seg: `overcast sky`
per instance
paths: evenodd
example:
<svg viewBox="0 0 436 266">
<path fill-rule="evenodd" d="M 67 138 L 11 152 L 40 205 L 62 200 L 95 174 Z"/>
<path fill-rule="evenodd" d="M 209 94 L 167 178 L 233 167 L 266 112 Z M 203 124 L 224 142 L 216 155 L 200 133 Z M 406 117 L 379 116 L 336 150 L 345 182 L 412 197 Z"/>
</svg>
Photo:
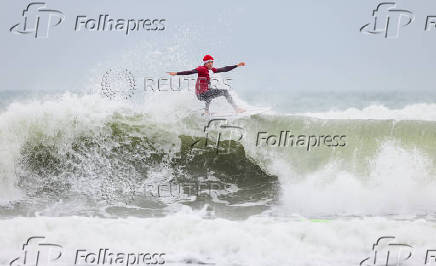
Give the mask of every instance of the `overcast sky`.
<svg viewBox="0 0 436 266">
<path fill-rule="evenodd" d="M 436 30 L 424 31 L 427 16 L 436 14 L 436 1 L 431 0 L 397 1 L 398 9 L 406 9 L 413 12 L 415 19 L 412 24 L 400 29 L 399 38 L 387 39 L 380 35 L 363 34 L 358 30 L 364 25 L 373 21 L 372 12 L 380 1 L 365 0 L 357 1 L 332 0 L 278 1 L 189 1 L 101 0 L 97 1 L 79 0 L 72 1 L 46 0 L 48 7 L 63 12 L 65 19 L 60 25 L 49 29 L 49 37 L 45 39 L 36 39 L 31 35 L 14 34 L 9 31 L 12 25 L 23 22 L 22 11 L 31 1 L 15 0 L 5 0 L 0 10 L 1 40 L 0 90 L 80 90 L 89 85 L 90 78 L 112 64 L 127 65 L 138 75 L 165 75 L 165 71 L 177 71 L 196 67 L 205 53 L 210 53 L 215 57 L 217 66 L 233 64 L 246 60 L 248 67 L 231 74 L 237 85 L 253 91 L 269 89 L 278 92 L 291 89 L 304 91 L 335 90 L 434 90 Z M 109 14 L 111 18 L 139 19 L 154 18 L 165 18 L 165 30 L 156 32 L 140 31 L 126 35 L 120 32 L 104 32 L 74 31 L 75 20 L 79 14 L 95 19 L 101 14 Z"/>
</svg>

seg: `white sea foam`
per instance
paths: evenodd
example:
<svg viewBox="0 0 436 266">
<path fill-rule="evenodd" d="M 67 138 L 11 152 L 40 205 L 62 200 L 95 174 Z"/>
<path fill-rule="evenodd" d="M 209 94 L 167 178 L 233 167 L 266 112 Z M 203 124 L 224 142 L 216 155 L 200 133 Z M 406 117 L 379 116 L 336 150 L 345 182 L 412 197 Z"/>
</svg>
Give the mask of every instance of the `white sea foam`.
<svg viewBox="0 0 436 266">
<path fill-rule="evenodd" d="M 341 111 L 331 111 L 319 113 L 311 112 L 299 113 L 295 115 L 300 115 L 314 117 L 322 119 L 379 119 L 408 120 L 436 121 L 436 104 L 427 104 L 423 103 L 421 104 L 411 104 L 404 107 L 400 109 L 391 109 L 381 105 L 373 105 L 363 108 L 364 109 L 351 108 Z"/>
<path fill-rule="evenodd" d="M 22 245 L 30 236 L 45 236 L 44 242 L 62 245 L 63 254 L 59 261 L 67 265 L 73 265 L 76 249 L 82 249 L 97 252 L 99 248 L 108 248 L 112 251 L 129 253 L 146 252 L 164 252 L 167 265 L 189 265 L 182 262 L 213 263 L 217 265 L 305 265 L 342 266 L 357 265 L 366 258 L 371 256 L 372 245 L 380 236 L 394 236 L 398 238 L 390 242 L 407 244 L 413 246 L 413 256 L 409 262 L 424 262 L 426 249 L 436 248 L 435 234 L 436 228 L 433 222 L 423 220 L 405 221 L 398 221 L 382 218 L 342 219 L 319 221 L 313 221 L 297 218 L 252 217 L 243 221 L 233 221 L 222 219 L 204 219 L 201 212 L 193 212 L 187 207 L 179 213 L 161 218 L 145 218 L 107 219 L 78 217 L 50 218 L 39 217 L 33 218 L 17 218 L 0 220 L 0 224 L 3 233 L 0 239 L 0 265 L 9 265 L 9 261 L 22 255 Z"/>
<path fill-rule="evenodd" d="M 357 175 L 339 168 L 335 161 L 325 165 L 322 169 L 308 174 L 302 177 L 295 173 L 289 165 L 279 159 L 271 167 L 280 178 L 282 191 L 281 204 L 276 211 L 280 213 L 289 212 L 310 216 L 337 215 L 364 215 L 417 214 L 434 213 L 436 202 L 436 181 L 432 172 L 432 161 L 424 154 L 418 151 L 407 151 L 401 148 L 394 142 L 386 142 L 380 149 L 376 157 L 371 160 L 368 175 Z"/>
</svg>

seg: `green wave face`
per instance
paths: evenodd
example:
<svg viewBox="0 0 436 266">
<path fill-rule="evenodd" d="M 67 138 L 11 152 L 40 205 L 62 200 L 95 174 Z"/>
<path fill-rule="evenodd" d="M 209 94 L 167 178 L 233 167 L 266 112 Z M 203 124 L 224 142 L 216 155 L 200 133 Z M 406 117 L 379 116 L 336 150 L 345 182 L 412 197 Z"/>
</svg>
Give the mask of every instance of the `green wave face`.
<svg viewBox="0 0 436 266">
<path fill-rule="evenodd" d="M 262 158 L 261 163 L 265 165 L 275 159 L 279 158 L 288 162 L 297 173 L 305 174 L 322 169 L 327 164 L 334 161 L 340 165 L 340 169 L 346 170 L 358 175 L 367 175 L 371 169 L 373 161 L 385 144 L 390 143 L 399 149 L 410 151 L 417 151 L 430 160 L 432 165 L 431 170 L 435 170 L 434 165 L 436 154 L 436 123 L 425 121 L 364 120 L 324 120 L 301 117 L 279 116 L 256 116 L 241 122 L 246 131 L 244 145 L 254 154 Z M 287 142 L 283 141 L 287 136 Z"/>
<path fill-rule="evenodd" d="M 267 173 L 258 166 L 256 162 L 248 157 L 241 143 L 232 141 L 232 151 L 224 154 L 219 154 L 214 146 L 191 147 L 194 142 L 203 143 L 207 139 L 200 134 L 199 136 L 175 135 L 169 130 L 157 129 L 160 125 L 153 125 L 142 116 L 126 117 L 117 115 L 97 131 L 92 131 L 74 137 L 67 143 L 60 132 L 56 136 L 32 135 L 21 148 L 17 173 L 19 177 L 19 186 L 33 197 L 60 197 L 78 194 L 96 201 L 103 200 L 110 202 L 132 203 L 142 198 L 156 198 L 156 188 L 151 185 L 161 183 L 174 185 L 178 189 L 186 188 L 187 184 L 200 183 L 195 192 L 190 190 L 187 196 L 196 195 L 199 202 L 209 197 L 210 189 L 219 190 L 219 199 L 231 204 L 237 204 L 274 198 L 278 178 Z M 181 199 L 179 195 L 173 199 Z"/>
<path fill-rule="evenodd" d="M 81 198 L 95 205 L 102 201 L 111 205 L 124 204 L 146 207 L 164 208 L 170 204 L 178 202 L 195 206 L 206 203 L 230 206 L 243 206 L 263 202 L 256 212 L 264 210 L 276 202 L 282 193 L 279 179 L 286 178 L 298 183 L 314 172 L 319 171 L 333 162 L 339 170 L 351 173 L 363 182 L 370 176 L 375 160 L 383 146 L 389 143 L 404 151 L 417 151 L 430 161 L 429 171 L 434 175 L 436 151 L 436 123 L 419 121 L 367 120 L 322 120 L 303 117 L 272 115 L 256 115 L 249 118 L 223 121 L 225 127 L 209 128 L 206 135 L 204 128 L 210 121 L 194 115 L 186 117 L 172 125 L 156 123 L 148 115 L 127 115 L 115 114 L 101 126 L 67 138 L 67 132 L 62 130 L 51 136 L 35 132 L 30 134 L 21 148 L 16 170 L 18 185 L 30 198 L 68 199 Z M 292 171 L 284 174 L 273 169 L 276 161 L 284 162 Z M 173 186 L 177 192 L 175 196 L 167 190 Z M 166 190 L 166 197 L 160 196 Z M 219 134 L 220 142 L 216 141 Z M 157 184 L 166 184 L 161 187 Z"/>
</svg>

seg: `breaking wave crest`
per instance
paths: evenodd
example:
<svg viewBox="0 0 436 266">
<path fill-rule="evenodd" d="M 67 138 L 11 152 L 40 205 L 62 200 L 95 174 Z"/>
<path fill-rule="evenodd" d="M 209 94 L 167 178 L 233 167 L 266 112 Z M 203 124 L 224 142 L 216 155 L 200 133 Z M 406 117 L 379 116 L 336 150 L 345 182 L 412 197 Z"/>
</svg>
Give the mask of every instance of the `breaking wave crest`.
<svg viewBox="0 0 436 266">
<path fill-rule="evenodd" d="M 20 214 L 44 213 L 62 215 L 95 213 L 105 215 L 152 215 L 164 213 L 184 204 L 201 207 L 205 204 L 213 205 L 220 215 L 248 216 L 262 212 L 298 214 L 313 216 L 410 213 L 421 214 L 433 213 L 436 202 L 434 195 L 436 144 L 436 123 L 432 119 L 406 120 L 384 115 L 378 120 L 346 118 L 347 110 L 343 116 L 337 115 L 292 115 L 272 112 L 230 119 L 225 122 L 243 128 L 242 140 L 227 140 L 230 148 L 226 153 L 217 152 L 217 147 L 201 145 L 209 140 L 204 131 L 208 121 L 193 107 L 175 102 L 169 107 L 161 107 L 159 112 L 153 112 L 152 101 L 144 107 L 126 102 L 110 101 L 98 95 L 79 95 L 66 93 L 59 98 L 36 101 L 14 102 L 0 114 L 1 133 L 0 186 L 2 201 L 1 212 L 5 215 L 18 210 Z M 278 137 L 285 132 L 289 135 L 306 137 L 302 144 L 272 145 L 265 140 L 269 136 Z M 178 188 L 178 196 L 154 197 L 161 184 L 174 185 Z M 334 146 L 325 145 L 326 136 L 344 136 L 342 145 Z M 197 187 L 195 193 L 190 193 L 185 184 L 190 182 L 210 185 Z M 422 106 L 429 118 L 436 114 L 431 106 Z M 421 113 L 419 104 L 405 109 Z M 316 146 L 308 137 L 316 140 Z M 396 114 L 402 111 L 391 111 Z"/>
</svg>

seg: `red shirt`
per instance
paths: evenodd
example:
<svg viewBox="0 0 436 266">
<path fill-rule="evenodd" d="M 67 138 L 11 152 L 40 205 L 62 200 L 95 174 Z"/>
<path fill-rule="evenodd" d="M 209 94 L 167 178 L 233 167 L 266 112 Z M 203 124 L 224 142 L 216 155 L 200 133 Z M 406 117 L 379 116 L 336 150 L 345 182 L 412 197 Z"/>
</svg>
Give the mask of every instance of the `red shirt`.
<svg viewBox="0 0 436 266">
<path fill-rule="evenodd" d="M 196 73 L 198 74 L 198 78 L 197 79 L 195 89 L 196 87 L 196 91 L 195 91 L 197 95 L 201 94 L 209 90 L 210 81 L 209 70 L 208 68 L 204 66 L 200 66 L 190 71 L 187 71 L 177 72 L 177 75 L 188 75 Z M 237 65 L 233 65 L 235 66 L 228 66 L 220 68 L 212 68 L 211 70 L 215 73 L 223 72 L 227 72 L 237 67 Z"/>
<path fill-rule="evenodd" d="M 196 89 L 195 91 L 197 95 L 200 94 L 201 94 L 209 90 L 210 78 L 209 73 L 209 69 L 208 69 L 204 66 L 200 66 L 196 68 L 198 76 L 195 88 Z M 215 73 L 216 73 L 216 68 L 212 68 L 211 70 Z"/>
</svg>

